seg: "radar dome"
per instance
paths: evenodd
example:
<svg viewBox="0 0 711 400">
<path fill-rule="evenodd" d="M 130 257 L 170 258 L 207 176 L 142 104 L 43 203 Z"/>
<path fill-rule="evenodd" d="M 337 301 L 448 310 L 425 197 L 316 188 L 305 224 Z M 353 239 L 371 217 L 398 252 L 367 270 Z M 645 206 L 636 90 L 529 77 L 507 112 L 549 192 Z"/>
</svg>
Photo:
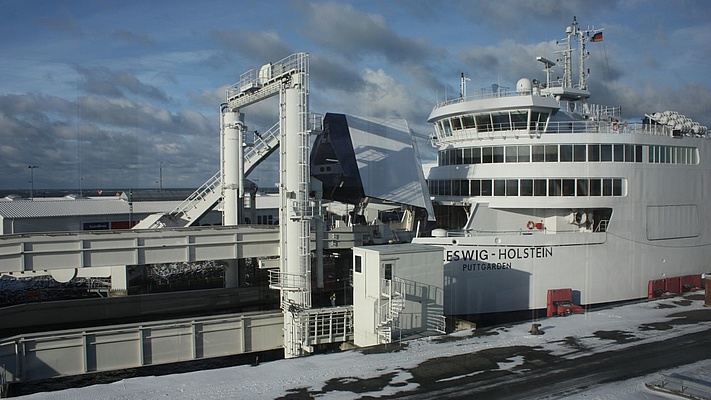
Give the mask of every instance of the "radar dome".
<svg viewBox="0 0 711 400">
<path fill-rule="evenodd" d="M 517 90 L 517 93 L 520 95 L 530 94 L 533 88 L 532 83 L 528 78 L 523 78 L 518 81 L 516 86 Z"/>
</svg>

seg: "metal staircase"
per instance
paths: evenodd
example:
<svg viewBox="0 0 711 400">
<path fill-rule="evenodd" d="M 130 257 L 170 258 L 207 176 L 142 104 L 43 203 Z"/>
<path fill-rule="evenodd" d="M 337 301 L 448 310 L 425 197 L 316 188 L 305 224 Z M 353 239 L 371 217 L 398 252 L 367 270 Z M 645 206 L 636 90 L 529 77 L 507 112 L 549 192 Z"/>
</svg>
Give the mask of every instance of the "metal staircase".
<svg viewBox="0 0 711 400">
<path fill-rule="evenodd" d="M 397 321 L 400 313 L 405 307 L 405 298 L 403 293 L 405 282 L 395 276 L 393 280 L 383 279 L 381 281 L 380 300 L 378 312 L 378 325 L 376 329 L 378 334 L 378 344 L 384 344 L 391 343 L 393 328 L 397 327 Z"/>
<path fill-rule="evenodd" d="M 147 217 L 135 225 L 133 229 L 157 229 L 169 227 L 186 227 L 190 226 L 215 207 L 222 200 L 222 188 L 221 175 L 219 171 L 200 187 L 178 206 L 168 213 L 163 214 L 159 213 Z M 247 175 L 279 147 L 279 122 L 263 133 L 253 132 L 254 138 L 252 145 L 247 148 L 244 153 L 245 163 L 245 175 Z"/>
</svg>

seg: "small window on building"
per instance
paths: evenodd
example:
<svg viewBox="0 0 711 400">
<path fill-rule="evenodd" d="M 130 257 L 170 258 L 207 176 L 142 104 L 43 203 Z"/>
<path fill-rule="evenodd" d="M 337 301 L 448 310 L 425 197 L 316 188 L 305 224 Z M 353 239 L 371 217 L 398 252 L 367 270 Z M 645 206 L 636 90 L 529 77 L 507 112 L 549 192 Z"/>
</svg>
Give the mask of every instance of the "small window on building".
<svg viewBox="0 0 711 400">
<path fill-rule="evenodd" d="M 383 265 L 383 278 L 387 280 L 392 280 L 393 269 L 393 265 L 391 263 L 387 263 Z"/>
<path fill-rule="evenodd" d="M 355 255 L 354 258 L 354 271 L 357 273 L 362 273 L 362 257 L 358 255 Z"/>
<path fill-rule="evenodd" d="M 534 181 L 534 196 L 546 196 L 547 190 L 547 181 L 544 179 L 537 179 L 535 180 Z"/>
</svg>

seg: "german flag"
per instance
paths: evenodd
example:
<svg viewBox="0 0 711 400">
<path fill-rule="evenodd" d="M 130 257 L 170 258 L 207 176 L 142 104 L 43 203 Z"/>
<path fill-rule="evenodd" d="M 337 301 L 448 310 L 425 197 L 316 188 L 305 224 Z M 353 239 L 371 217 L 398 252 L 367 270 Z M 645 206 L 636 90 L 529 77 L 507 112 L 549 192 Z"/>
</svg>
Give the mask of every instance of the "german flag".
<svg viewBox="0 0 711 400">
<path fill-rule="evenodd" d="M 603 34 L 602 32 L 598 32 L 592 35 L 590 42 L 602 42 L 603 40 Z"/>
</svg>

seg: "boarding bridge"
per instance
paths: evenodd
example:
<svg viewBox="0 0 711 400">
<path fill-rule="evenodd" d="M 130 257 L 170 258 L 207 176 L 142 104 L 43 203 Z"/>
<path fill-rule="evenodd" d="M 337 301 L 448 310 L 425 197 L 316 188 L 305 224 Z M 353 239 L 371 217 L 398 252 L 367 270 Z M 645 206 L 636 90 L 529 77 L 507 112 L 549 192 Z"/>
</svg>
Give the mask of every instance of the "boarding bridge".
<svg viewBox="0 0 711 400">
<path fill-rule="evenodd" d="M 68 270 L 135 265 L 267 257 L 275 257 L 279 255 L 279 230 L 274 226 L 254 226 L 202 227 L 181 228 L 168 230 L 145 230 L 97 231 L 46 233 L 27 235 L 8 235 L 0 236 L 0 273 L 16 276 L 30 276 L 34 273 L 57 270 Z"/>
<path fill-rule="evenodd" d="M 135 225 L 132 229 L 156 229 L 168 227 L 188 227 L 197 221 L 216 206 L 222 199 L 222 179 L 221 172 L 219 171 L 209 179 L 185 200 L 173 210 L 164 214 L 158 213 L 147 217 Z M 279 122 L 263 133 L 254 133 L 254 142 L 244 151 L 245 176 L 252 172 L 255 168 L 279 147 Z"/>
</svg>

